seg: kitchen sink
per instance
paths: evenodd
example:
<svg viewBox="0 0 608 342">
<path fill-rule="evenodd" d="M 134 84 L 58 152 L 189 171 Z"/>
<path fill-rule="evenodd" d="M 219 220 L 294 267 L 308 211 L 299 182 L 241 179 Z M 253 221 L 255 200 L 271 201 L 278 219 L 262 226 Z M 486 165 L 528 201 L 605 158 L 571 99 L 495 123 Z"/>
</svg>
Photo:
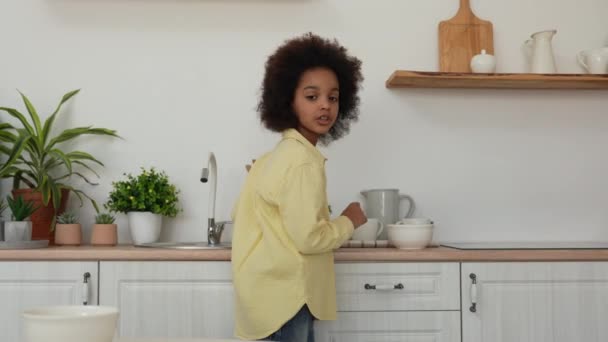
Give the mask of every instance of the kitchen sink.
<svg viewBox="0 0 608 342">
<path fill-rule="evenodd" d="M 198 250 L 221 249 L 231 249 L 231 243 L 222 243 L 213 245 L 206 242 L 153 242 L 151 243 L 136 244 L 135 247 L 160 248 L 169 249 L 192 250 Z"/>
</svg>

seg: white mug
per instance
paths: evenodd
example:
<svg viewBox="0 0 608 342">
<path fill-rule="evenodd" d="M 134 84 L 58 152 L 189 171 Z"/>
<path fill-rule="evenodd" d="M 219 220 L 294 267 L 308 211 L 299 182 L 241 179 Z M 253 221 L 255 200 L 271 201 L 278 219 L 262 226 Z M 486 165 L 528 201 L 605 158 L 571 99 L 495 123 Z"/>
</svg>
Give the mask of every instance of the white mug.
<svg viewBox="0 0 608 342">
<path fill-rule="evenodd" d="M 577 55 L 577 59 L 580 65 L 586 69 L 588 73 L 593 74 L 604 74 L 608 73 L 608 47 L 603 48 L 593 49 L 581 51 Z"/>
<path fill-rule="evenodd" d="M 369 218 L 367 222 L 361 226 L 355 229 L 352 237 L 350 238 L 353 240 L 361 240 L 365 241 L 376 240 L 380 235 L 384 228 L 384 224 L 378 219 L 374 218 Z"/>
</svg>

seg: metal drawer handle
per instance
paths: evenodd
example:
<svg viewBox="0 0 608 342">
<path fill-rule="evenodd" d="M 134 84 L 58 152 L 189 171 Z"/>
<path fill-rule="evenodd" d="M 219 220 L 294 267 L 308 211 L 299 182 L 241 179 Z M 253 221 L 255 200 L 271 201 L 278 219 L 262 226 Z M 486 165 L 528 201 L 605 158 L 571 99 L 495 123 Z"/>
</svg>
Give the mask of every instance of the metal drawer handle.
<svg viewBox="0 0 608 342">
<path fill-rule="evenodd" d="M 367 283 L 363 286 L 365 290 L 385 290 L 383 291 L 392 290 L 400 290 L 404 289 L 404 284 L 400 283 L 393 285 L 379 284 L 381 285 L 371 285 Z"/>
<path fill-rule="evenodd" d="M 476 274 L 472 273 L 469 276 L 471 280 L 470 296 L 471 298 L 471 305 L 469 309 L 471 313 L 472 311 L 474 314 L 477 310 L 477 278 Z"/>
<path fill-rule="evenodd" d="M 83 273 L 82 293 L 82 297 L 83 305 L 88 305 L 89 297 L 89 280 L 91 276 L 92 275 L 88 272 Z"/>
</svg>

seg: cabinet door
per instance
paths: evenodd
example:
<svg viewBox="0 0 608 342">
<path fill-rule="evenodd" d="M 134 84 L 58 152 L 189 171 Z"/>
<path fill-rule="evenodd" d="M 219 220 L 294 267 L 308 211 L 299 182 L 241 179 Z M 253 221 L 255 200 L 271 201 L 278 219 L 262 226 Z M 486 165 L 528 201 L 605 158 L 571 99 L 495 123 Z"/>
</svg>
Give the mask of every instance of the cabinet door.
<svg viewBox="0 0 608 342">
<path fill-rule="evenodd" d="M 482 341 L 487 342 L 569 342 L 573 341 L 600 342 L 608 341 L 608 325 L 605 321 L 608 316 L 608 262 L 560 262 L 558 263 L 462 263 L 462 299 L 463 341 L 472 342 Z M 475 274 L 477 298 L 474 313 L 472 307 L 472 283 L 471 274 Z"/>
<path fill-rule="evenodd" d="M 460 311 L 412 311 L 410 312 L 338 312 L 338 321 L 315 321 L 315 342 L 460 342 Z"/>
<path fill-rule="evenodd" d="M 88 296 L 87 300 L 88 304 L 97 304 L 98 262 L 47 262 L 1 261 L 0 266 L 0 341 L 20 341 L 22 325 L 21 313 L 25 310 L 34 307 L 54 305 L 78 305 L 83 303 L 87 290 Z M 83 284 L 86 272 L 90 274 L 86 288 Z"/>
<path fill-rule="evenodd" d="M 120 313 L 118 328 L 118 337 L 233 337 L 233 291 L 231 275 L 231 267 L 229 262 L 195 262 L 191 261 L 165 262 L 102 262 L 100 264 L 100 304 L 119 307 Z"/>
</svg>

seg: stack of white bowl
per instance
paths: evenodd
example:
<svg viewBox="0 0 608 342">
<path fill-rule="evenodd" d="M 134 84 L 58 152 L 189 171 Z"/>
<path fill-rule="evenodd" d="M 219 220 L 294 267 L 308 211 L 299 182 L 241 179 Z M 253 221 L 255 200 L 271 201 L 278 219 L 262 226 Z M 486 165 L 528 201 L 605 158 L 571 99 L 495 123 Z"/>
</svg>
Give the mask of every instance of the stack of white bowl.
<svg viewBox="0 0 608 342">
<path fill-rule="evenodd" d="M 422 249 L 430 245 L 432 240 L 434 225 L 430 219 L 426 218 L 406 218 L 394 224 L 387 224 L 387 230 L 389 243 L 395 247 L 401 249 Z"/>
</svg>

